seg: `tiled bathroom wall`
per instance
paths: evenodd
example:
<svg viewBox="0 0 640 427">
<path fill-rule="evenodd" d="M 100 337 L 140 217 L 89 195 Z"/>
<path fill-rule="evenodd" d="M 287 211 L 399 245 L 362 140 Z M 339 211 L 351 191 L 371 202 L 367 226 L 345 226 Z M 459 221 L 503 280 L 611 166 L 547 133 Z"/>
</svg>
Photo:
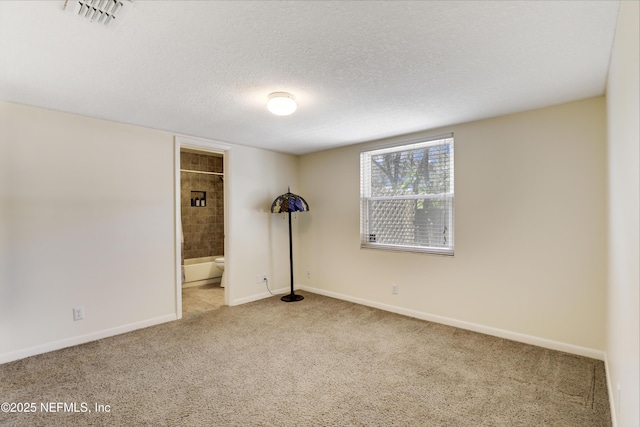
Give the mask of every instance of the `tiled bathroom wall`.
<svg viewBox="0 0 640 427">
<path fill-rule="evenodd" d="M 223 198 L 223 179 L 219 176 L 186 172 L 182 170 L 191 170 L 223 173 L 223 157 L 219 156 L 186 152 L 181 152 L 180 159 L 181 177 L 181 213 L 184 237 L 183 252 L 183 259 L 224 255 L 224 221 Z M 200 198 L 206 192 L 206 203 L 205 207 L 191 206 L 191 199 L 196 197 Z"/>
</svg>

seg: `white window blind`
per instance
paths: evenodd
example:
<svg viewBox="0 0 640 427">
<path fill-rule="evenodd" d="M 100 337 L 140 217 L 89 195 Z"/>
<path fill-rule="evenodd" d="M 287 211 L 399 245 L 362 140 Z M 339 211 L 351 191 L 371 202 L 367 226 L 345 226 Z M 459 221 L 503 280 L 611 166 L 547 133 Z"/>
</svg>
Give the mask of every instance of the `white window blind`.
<svg viewBox="0 0 640 427">
<path fill-rule="evenodd" d="M 410 142 L 401 145 L 362 152 L 360 157 L 361 195 L 361 247 L 366 248 L 435 253 L 453 255 L 454 249 L 454 144 L 453 133 L 433 139 Z"/>
</svg>

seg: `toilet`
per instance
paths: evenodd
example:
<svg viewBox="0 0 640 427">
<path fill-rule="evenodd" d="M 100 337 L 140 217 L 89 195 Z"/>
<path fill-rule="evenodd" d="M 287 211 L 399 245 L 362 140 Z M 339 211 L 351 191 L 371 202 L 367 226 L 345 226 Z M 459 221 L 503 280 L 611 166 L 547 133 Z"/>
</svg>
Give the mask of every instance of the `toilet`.
<svg viewBox="0 0 640 427">
<path fill-rule="evenodd" d="M 223 257 L 218 257 L 214 259 L 214 263 L 222 272 L 220 286 L 223 287 L 225 286 L 224 276 L 225 258 Z"/>
</svg>

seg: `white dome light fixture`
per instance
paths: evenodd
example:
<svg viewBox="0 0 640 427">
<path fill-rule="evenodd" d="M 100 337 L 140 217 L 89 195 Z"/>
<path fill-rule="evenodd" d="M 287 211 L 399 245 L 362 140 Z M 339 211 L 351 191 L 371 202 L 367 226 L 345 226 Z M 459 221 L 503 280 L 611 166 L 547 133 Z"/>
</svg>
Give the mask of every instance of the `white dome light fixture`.
<svg viewBox="0 0 640 427">
<path fill-rule="evenodd" d="M 296 111 L 297 105 L 294 98 L 291 94 L 284 92 L 275 92 L 268 95 L 267 107 L 270 112 L 276 115 L 282 116 L 286 116 L 291 114 Z"/>
</svg>

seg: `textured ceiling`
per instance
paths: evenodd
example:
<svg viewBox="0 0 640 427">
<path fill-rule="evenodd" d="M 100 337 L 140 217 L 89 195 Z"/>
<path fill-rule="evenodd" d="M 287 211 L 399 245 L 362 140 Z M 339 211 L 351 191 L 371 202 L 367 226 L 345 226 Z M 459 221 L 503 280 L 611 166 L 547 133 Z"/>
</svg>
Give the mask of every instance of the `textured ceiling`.
<svg viewBox="0 0 640 427">
<path fill-rule="evenodd" d="M 374 2 L 316 1 L 136 1 L 114 27 L 92 24 L 62 10 L 63 1 L 0 1 L 0 100 L 31 105 L 243 145 L 300 154 L 576 100 L 603 94 L 619 6 L 619 1 L 378 1 Z M 291 116 L 277 117 L 266 110 L 267 94 L 276 91 L 289 91 L 298 99 L 298 110 Z"/>
</svg>

